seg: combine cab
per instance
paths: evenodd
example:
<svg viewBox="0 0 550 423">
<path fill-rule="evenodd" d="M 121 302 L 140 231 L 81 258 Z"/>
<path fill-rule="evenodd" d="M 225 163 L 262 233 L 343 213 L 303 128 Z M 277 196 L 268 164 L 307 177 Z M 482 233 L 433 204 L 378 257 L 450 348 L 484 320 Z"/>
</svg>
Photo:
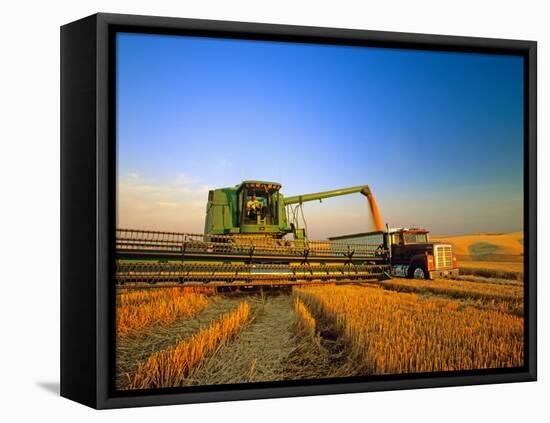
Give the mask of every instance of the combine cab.
<svg viewBox="0 0 550 423">
<path fill-rule="evenodd" d="M 206 213 L 204 234 L 193 234 L 121 229 L 117 229 L 117 268 L 116 275 L 118 283 L 142 283 L 229 284 L 249 286 L 256 285 L 281 285 L 311 283 L 331 283 L 382 279 L 389 274 L 389 251 L 378 244 L 319 241 L 310 240 L 305 230 L 298 224 L 302 203 L 331 197 L 359 193 L 367 197 L 377 228 L 381 229 L 381 222 L 376 204 L 368 186 L 360 186 L 285 198 L 280 192 L 281 185 L 273 182 L 245 181 L 236 186 L 209 191 Z"/>
</svg>

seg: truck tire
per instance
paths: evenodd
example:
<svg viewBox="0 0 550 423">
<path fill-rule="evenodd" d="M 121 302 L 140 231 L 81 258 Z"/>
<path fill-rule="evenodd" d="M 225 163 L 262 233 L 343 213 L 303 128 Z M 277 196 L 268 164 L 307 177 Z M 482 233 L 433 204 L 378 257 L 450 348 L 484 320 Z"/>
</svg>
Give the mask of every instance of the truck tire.
<svg viewBox="0 0 550 423">
<path fill-rule="evenodd" d="M 411 279 L 422 279 L 424 280 L 429 279 L 429 273 L 424 265 L 420 263 L 414 263 L 409 267 L 408 276 Z"/>
</svg>

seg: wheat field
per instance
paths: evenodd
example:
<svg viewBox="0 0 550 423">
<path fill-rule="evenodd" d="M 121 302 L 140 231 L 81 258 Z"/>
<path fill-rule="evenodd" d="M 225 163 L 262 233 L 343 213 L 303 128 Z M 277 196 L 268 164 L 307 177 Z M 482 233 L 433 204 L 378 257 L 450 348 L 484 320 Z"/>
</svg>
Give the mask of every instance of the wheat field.
<svg viewBox="0 0 550 423">
<path fill-rule="evenodd" d="M 177 318 L 194 316 L 204 309 L 208 303 L 208 297 L 203 293 L 198 293 L 194 290 L 176 287 L 177 288 L 166 288 L 155 290 L 148 289 L 121 293 L 117 295 L 116 316 L 116 329 L 117 337 L 135 335 L 145 328 L 151 325 L 158 325 L 167 326 L 173 323 Z"/>
<path fill-rule="evenodd" d="M 210 288 L 159 288 L 122 291 L 117 294 L 116 316 L 117 346 L 121 360 L 117 367 L 117 386 L 121 389 L 140 389 L 179 386 L 225 384 L 332 377 L 435 372 L 518 367 L 524 364 L 523 284 L 520 280 L 484 279 L 477 281 L 445 279 L 430 281 L 394 278 L 386 281 L 344 285 L 312 283 L 306 286 L 294 287 L 291 292 L 221 294 Z"/>
<path fill-rule="evenodd" d="M 209 353 L 213 351 L 222 343 L 235 334 L 238 329 L 246 323 L 250 315 L 250 308 L 247 302 L 242 302 L 236 309 L 215 321 L 206 329 L 200 331 L 194 335 L 190 339 L 184 340 L 172 347 L 152 354 L 145 362 L 139 365 L 129 384 L 128 389 L 147 389 L 179 386 L 192 369 Z"/>
<path fill-rule="evenodd" d="M 303 302 L 298 298 L 294 298 L 294 311 L 296 315 L 296 324 L 299 331 L 307 336 L 314 338 L 316 334 L 316 323 L 315 319 L 310 312 Z"/>
<path fill-rule="evenodd" d="M 523 365 L 523 319 L 507 313 L 470 307 L 462 307 L 459 301 L 442 298 L 419 299 L 416 294 L 395 292 L 373 287 L 342 286 L 327 289 L 319 288 L 299 288 L 295 290 L 297 297 L 310 307 L 314 314 L 333 321 L 347 342 L 350 351 L 368 374 L 390 374 L 514 367 Z"/>
<path fill-rule="evenodd" d="M 523 285 L 511 283 L 489 283 L 471 282 L 462 280 L 442 279 L 429 281 L 405 279 L 394 279 L 383 282 L 379 285 L 385 289 L 400 292 L 404 292 L 415 293 L 423 295 L 435 295 L 460 300 L 467 304 L 473 305 L 474 304 L 484 308 L 513 313 L 518 316 L 523 316 L 524 309 L 523 304 Z"/>
</svg>

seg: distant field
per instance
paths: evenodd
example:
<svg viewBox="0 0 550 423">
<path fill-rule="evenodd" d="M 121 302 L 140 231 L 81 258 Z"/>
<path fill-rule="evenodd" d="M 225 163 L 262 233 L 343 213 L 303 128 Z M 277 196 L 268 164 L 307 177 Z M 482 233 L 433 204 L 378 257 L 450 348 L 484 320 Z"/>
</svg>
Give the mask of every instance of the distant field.
<svg viewBox="0 0 550 423">
<path fill-rule="evenodd" d="M 488 278 L 523 280 L 523 231 L 510 233 L 484 233 L 455 236 L 432 236 L 430 240 L 452 244 L 454 252 L 458 260 L 462 275 L 471 275 Z"/>
<path fill-rule="evenodd" d="M 517 263 L 520 267 L 523 260 L 523 231 L 510 233 L 485 233 L 455 236 L 431 236 L 432 241 L 448 242 L 453 245 L 454 252 L 458 259 L 463 263 L 473 261 L 486 262 L 498 262 Z"/>
</svg>

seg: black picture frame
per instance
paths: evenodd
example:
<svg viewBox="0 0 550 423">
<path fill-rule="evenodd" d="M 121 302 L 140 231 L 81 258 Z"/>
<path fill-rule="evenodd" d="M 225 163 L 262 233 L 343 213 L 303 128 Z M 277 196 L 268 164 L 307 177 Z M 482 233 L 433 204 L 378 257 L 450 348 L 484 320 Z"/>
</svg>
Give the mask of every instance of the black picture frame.
<svg viewBox="0 0 550 423">
<path fill-rule="evenodd" d="M 536 154 L 537 120 L 537 46 L 535 41 L 525 41 L 342 29 L 126 15 L 99 13 L 68 24 L 61 28 L 61 395 L 96 409 L 328 394 L 532 381 L 537 377 L 536 265 L 537 243 Z M 177 389 L 150 391 L 115 392 L 112 385 L 114 304 L 114 289 L 110 281 L 114 266 L 115 206 L 115 65 L 114 34 L 118 31 L 163 34 L 176 34 L 263 40 L 389 47 L 426 50 L 459 51 L 521 55 L 524 59 L 524 142 L 525 366 L 520 369 L 382 376 L 358 379 L 325 380 L 200 387 L 189 390 Z"/>
</svg>

